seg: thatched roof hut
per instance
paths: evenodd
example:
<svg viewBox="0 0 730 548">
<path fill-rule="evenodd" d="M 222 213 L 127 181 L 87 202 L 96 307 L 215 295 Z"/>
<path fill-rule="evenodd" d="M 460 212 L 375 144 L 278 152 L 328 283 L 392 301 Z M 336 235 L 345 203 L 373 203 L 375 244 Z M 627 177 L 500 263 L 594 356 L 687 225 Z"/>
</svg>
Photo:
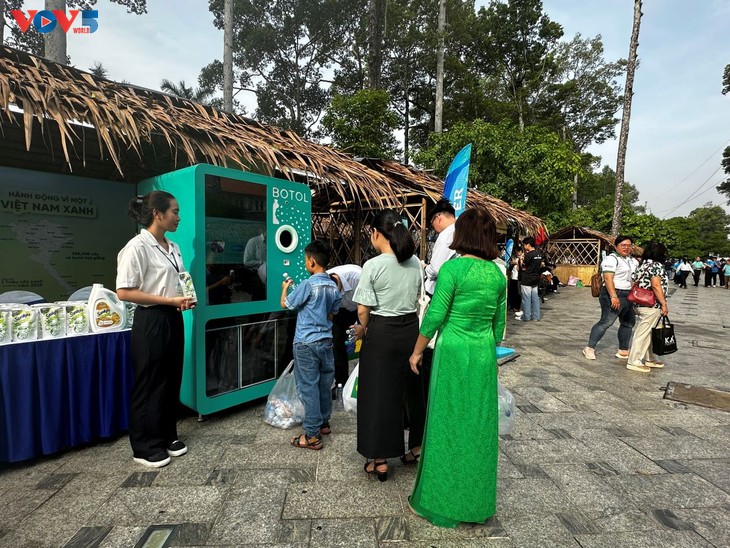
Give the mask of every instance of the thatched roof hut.
<svg viewBox="0 0 730 548">
<path fill-rule="evenodd" d="M 328 235 L 337 249 L 338 261 L 361 261 L 364 223 L 363 212 L 388 207 L 405 208 L 411 217 L 414 234 L 424 242 L 427 228 L 425 207 L 437 199 L 443 183 L 434 177 L 397 163 L 379 160 L 358 161 L 329 147 L 304 140 L 295 133 L 259 123 L 249 118 L 156 91 L 102 79 L 75 68 L 59 64 L 0 45 L 0 165 L 132 183 L 198 163 L 210 163 L 305 182 L 313 189 L 312 205 L 317 235 Z M 469 203 L 487 206 L 500 224 L 513 223 L 526 232 L 533 232 L 543 225 L 540 220 L 486 195 L 469 190 Z M 344 238 L 347 227 L 360 238 Z"/>
<path fill-rule="evenodd" d="M 567 226 L 551 234 L 545 246 L 548 257 L 556 266 L 555 273 L 564 283 L 571 276 L 577 277 L 587 286 L 590 282 L 591 276 L 598 271 L 602 259 L 604 255 L 614 250 L 614 237 L 586 227 Z M 644 252 L 641 247 L 634 245 L 631 252 L 635 256 L 639 256 Z"/>
</svg>

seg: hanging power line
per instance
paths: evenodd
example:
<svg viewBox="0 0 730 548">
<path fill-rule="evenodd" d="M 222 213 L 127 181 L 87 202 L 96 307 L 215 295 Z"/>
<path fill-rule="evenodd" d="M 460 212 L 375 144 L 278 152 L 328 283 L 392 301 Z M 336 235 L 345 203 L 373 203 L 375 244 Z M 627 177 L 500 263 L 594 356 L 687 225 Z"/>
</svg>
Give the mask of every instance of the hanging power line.
<svg viewBox="0 0 730 548">
<path fill-rule="evenodd" d="M 711 187 L 702 192 L 699 191 L 714 177 L 716 173 L 722 169 L 722 166 L 719 166 L 695 191 L 678 205 L 668 210 L 664 210 L 657 213 L 658 214 L 668 211 L 662 218 L 666 218 L 670 214 L 676 210 L 683 205 L 684 205 L 692 199 L 714 188 L 721 181 L 716 181 Z"/>
<path fill-rule="evenodd" d="M 675 185 L 671 188 L 662 192 L 665 194 L 669 192 L 678 187 L 693 175 L 702 167 L 709 161 L 712 159 L 727 146 L 730 145 L 730 141 L 728 141 L 719 148 L 714 152 L 691 172 Z M 653 198 L 648 199 L 652 200 L 660 196 L 658 195 Z"/>
</svg>

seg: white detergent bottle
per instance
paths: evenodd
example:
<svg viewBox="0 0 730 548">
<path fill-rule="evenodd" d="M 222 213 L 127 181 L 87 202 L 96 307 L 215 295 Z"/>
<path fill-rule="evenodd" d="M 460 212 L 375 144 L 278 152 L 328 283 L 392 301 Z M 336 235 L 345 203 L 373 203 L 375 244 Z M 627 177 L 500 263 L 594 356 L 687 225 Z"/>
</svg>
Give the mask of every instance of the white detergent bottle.
<svg viewBox="0 0 730 548">
<path fill-rule="evenodd" d="M 88 302 L 89 310 L 89 325 L 91 332 L 100 333 L 120 330 L 125 328 L 126 324 L 126 317 L 127 313 L 125 304 L 117 297 L 116 293 L 108 289 L 104 288 L 102 284 L 93 284 Z"/>
</svg>

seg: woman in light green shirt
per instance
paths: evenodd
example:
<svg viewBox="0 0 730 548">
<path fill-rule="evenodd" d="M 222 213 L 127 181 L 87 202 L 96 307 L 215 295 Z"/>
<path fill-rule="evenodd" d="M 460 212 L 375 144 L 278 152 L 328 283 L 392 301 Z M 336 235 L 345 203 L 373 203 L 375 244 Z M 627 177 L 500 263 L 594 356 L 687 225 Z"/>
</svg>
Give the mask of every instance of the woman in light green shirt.
<svg viewBox="0 0 730 548">
<path fill-rule="evenodd" d="M 394 210 L 384 210 L 376 215 L 372 224 L 371 244 L 380 254 L 365 263 L 358 286 L 352 300 L 358 303 L 358 317 L 360 324 L 356 329 L 358 337 L 364 336 L 359 361 L 357 431 L 357 451 L 366 457 L 365 472 L 369 475 L 376 475 L 380 481 L 386 481 L 388 473 L 387 459 L 404 455 L 404 398 L 408 409 L 410 458 L 404 459 L 405 463 L 415 463 L 419 454 L 425 419 L 425 408 L 421 377 L 411 371 L 408 359 L 418 336 L 419 325 L 416 307 L 422 276 L 419 260 L 414 256 L 415 246 L 412 236 Z"/>
<path fill-rule="evenodd" d="M 694 286 L 698 288 L 701 273 L 704 267 L 704 263 L 702 261 L 700 257 L 696 257 L 695 261 L 692 262 L 693 274 Z"/>
</svg>

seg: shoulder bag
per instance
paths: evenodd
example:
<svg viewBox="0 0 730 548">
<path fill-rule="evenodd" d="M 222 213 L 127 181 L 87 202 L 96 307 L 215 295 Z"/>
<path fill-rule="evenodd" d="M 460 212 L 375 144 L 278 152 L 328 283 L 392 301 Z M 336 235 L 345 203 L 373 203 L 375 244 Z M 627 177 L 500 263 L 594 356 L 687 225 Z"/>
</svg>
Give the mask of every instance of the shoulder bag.
<svg viewBox="0 0 730 548">
<path fill-rule="evenodd" d="M 597 298 L 600 295 L 601 289 L 603 285 L 603 281 L 600 268 L 599 268 L 598 272 L 592 275 L 590 282 L 591 292 L 592 296 Z"/>
<path fill-rule="evenodd" d="M 631 302 L 639 306 L 652 307 L 656 304 L 656 298 L 653 289 L 646 289 L 639 287 L 638 279 L 637 282 L 634 282 L 631 288 L 627 299 Z M 644 275 L 644 271 L 640 277 Z"/>
<path fill-rule="evenodd" d="M 652 330 L 651 338 L 652 344 L 652 352 L 657 355 L 665 355 L 673 353 L 677 351 L 677 344 L 673 326 L 669 321 L 667 316 L 662 315 L 658 320 Z"/>
</svg>

